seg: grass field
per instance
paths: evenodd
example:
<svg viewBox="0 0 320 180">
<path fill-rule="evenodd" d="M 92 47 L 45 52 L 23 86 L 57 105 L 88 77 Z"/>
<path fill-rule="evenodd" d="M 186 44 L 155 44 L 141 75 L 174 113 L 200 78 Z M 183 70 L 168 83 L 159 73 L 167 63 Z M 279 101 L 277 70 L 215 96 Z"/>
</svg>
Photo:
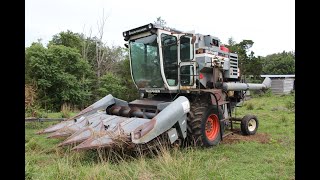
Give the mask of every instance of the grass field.
<svg viewBox="0 0 320 180">
<path fill-rule="evenodd" d="M 231 135 L 218 146 L 211 148 L 189 148 L 185 149 L 174 148 L 164 151 L 160 155 L 151 158 L 143 157 L 120 160 L 116 163 L 107 161 L 100 161 L 99 154 L 95 151 L 83 152 L 73 152 L 68 148 L 59 148 L 55 146 L 62 140 L 52 139 L 47 139 L 45 135 L 35 135 L 35 132 L 54 123 L 52 122 L 41 123 L 37 122 L 25 123 L 26 134 L 25 137 L 25 171 L 26 179 L 71 179 L 165 179 L 235 179 L 239 180 L 243 179 L 247 180 L 252 179 L 295 179 L 295 128 L 294 95 L 285 95 L 279 96 L 274 95 L 254 98 L 245 102 L 242 107 L 236 109 L 237 117 L 241 117 L 247 114 L 253 114 L 257 116 L 259 120 L 259 128 L 255 136 L 242 138 L 239 136 Z M 256 137 L 264 137 L 264 141 L 260 141 Z"/>
</svg>

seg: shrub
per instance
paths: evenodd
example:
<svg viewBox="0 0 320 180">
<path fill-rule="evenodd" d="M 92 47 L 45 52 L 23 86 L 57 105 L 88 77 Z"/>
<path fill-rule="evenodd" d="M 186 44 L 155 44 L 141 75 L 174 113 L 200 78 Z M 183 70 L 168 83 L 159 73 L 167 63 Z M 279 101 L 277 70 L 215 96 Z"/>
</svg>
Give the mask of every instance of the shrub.
<svg viewBox="0 0 320 180">
<path fill-rule="evenodd" d="M 28 150 L 32 151 L 37 150 L 41 150 L 42 148 L 41 147 L 38 143 L 33 137 L 32 139 L 31 139 L 26 143 L 25 144 L 25 149 Z"/>
<path fill-rule="evenodd" d="M 249 102 L 245 104 L 245 105 L 248 111 L 249 110 L 253 110 L 254 108 L 254 107 L 253 103 Z"/>
<path fill-rule="evenodd" d="M 281 119 L 280 119 L 282 123 L 285 123 L 289 120 L 285 117 L 287 116 L 281 116 Z"/>
<path fill-rule="evenodd" d="M 263 110 L 264 109 L 261 105 L 259 106 L 258 106 L 257 110 Z"/>
<path fill-rule="evenodd" d="M 294 110 L 295 108 L 295 102 L 293 101 L 287 101 L 285 105 L 286 105 L 286 108 L 290 110 Z"/>
<path fill-rule="evenodd" d="M 61 108 L 62 118 L 67 118 L 71 117 L 71 113 L 72 109 L 71 111 L 71 105 L 66 103 L 64 103 Z"/>
</svg>

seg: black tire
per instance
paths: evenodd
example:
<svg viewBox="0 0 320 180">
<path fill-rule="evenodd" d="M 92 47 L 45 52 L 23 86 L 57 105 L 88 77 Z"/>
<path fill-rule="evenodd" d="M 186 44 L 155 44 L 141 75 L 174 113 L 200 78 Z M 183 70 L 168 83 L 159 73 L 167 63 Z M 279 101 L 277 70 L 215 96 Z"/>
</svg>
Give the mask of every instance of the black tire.
<svg viewBox="0 0 320 180">
<path fill-rule="evenodd" d="M 241 131 L 243 135 L 252 135 L 256 134 L 257 128 L 258 130 L 259 122 L 256 116 L 252 115 L 247 115 L 243 117 L 241 121 Z"/>
<path fill-rule="evenodd" d="M 192 141 L 191 144 L 197 146 L 205 146 L 205 147 L 218 145 L 221 140 L 220 132 L 221 130 L 220 121 L 223 117 L 222 111 L 221 108 L 217 108 L 217 106 L 209 105 L 205 103 L 197 102 L 193 102 L 195 103 L 191 103 L 191 110 L 188 116 L 188 139 Z M 213 114 L 215 114 L 218 118 L 218 124 L 219 122 L 218 131 L 218 135 L 213 138 L 215 139 L 209 139 L 206 134 L 206 126 L 208 117 Z"/>
</svg>

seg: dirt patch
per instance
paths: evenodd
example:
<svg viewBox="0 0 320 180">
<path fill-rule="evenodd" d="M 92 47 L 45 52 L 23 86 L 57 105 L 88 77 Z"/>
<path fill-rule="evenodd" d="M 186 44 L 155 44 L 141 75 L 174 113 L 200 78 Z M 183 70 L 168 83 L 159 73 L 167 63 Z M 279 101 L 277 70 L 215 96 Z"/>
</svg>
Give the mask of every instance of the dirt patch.
<svg viewBox="0 0 320 180">
<path fill-rule="evenodd" d="M 221 143 L 224 144 L 228 144 L 237 143 L 245 141 L 254 141 L 265 144 L 269 142 L 271 138 L 269 134 L 263 133 L 258 133 L 258 132 L 254 135 L 246 136 L 242 135 L 240 131 L 235 131 L 237 132 L 233 132 L 233 134 L 231 134 L 225 137 Z"/>
<path fill-rule="evenodd" d="M 276 107 L 274 107 L 270 110 L 273 111 L 288 111 L 288 108 L 280 106 Z"/>
<path fill-rule="evenodd" d="M 139 175 L 138 179 L 141 180 L 148 180 L 154 178 L 154 175 L 147 172 L 141 172 Z"/>
</svg>

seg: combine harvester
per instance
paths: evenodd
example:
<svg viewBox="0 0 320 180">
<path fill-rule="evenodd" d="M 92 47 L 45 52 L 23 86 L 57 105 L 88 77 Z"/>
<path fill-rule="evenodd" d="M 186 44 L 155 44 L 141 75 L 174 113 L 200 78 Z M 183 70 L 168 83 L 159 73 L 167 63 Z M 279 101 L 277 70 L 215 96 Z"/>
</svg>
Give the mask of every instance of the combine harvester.
<svg viewBox="0 0 320 180">
<path fill-rule="evenodd" d="M 130 51 L 130 65 L 132 78 L 140 94 L 140 99 L 129 102 L 114 97 L 110 94 L 88 107 L 72 118 L 47 128 L 37 133 L 50 133 L 48 138 L 67 138 L 58 146 L 73 145 L 74 150 L 105 148 L 115 149 L 120 148 L 131 149 L 143 145 L 147 146 L 160 137 L 165 137 L 170 144 L 190 144 L 198 146 L 215 146 L 228 134 L 227 130 L 233 130 L 233 124 L 236 120 L 241 122 L 241 131 L 243 135 L 255 135 L 259 124 L 257 117 L 253 115 L 247 115 L 242 118 L 231 117 L 237 104 L 243 100 L 245 90 L 262 90 L 271 87 L 271 80 L 267 77 L 262 84 L 241 83 L 238 65 L 238 55 L 231 52 L 221 44 L 219 39 L 215 36 L 183 32 L 149 23 L 149 24 L 123 32 L 124 38 Z"/>
</svg>

